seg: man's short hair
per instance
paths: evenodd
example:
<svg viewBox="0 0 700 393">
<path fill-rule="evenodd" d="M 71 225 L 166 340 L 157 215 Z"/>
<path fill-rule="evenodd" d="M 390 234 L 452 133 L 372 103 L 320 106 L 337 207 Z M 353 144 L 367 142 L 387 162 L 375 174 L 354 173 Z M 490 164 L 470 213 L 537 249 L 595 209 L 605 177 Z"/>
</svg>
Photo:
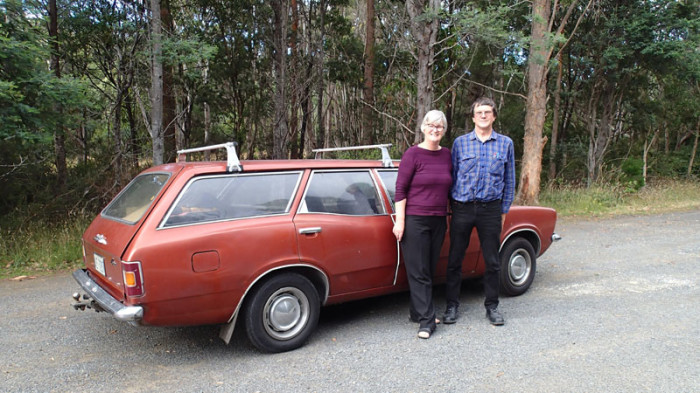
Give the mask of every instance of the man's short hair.
<svg viewBox="0 0 700 393">
<path fill-rule="evenodd" d="M 485 105 L 490 106 L 491 106 L 493 113 L 494 118 L 498 117 L 497 116 L 497 110 L 495 102 L 491 98 L 487 97 L 478 97 L 474 102 L 471 107 L 471 112 L 472 118 L 475 114 L 474 111 L 477 106 Z"/>
</svg>

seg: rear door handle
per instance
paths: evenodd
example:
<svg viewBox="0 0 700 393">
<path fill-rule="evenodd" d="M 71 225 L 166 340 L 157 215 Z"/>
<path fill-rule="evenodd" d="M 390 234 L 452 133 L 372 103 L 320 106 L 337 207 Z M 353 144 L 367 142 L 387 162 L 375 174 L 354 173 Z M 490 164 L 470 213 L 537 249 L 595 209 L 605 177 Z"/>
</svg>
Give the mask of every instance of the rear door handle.
<svg viewBox="0 0 700 393">
<path fill-rule="evenodd" d="M 310 227 L 308 228 L 303 228 L 299 230 L 299 234 L 314 234 L 319 233 L 323 230 L 322 229 L 321 227 Z"/>
</svg>

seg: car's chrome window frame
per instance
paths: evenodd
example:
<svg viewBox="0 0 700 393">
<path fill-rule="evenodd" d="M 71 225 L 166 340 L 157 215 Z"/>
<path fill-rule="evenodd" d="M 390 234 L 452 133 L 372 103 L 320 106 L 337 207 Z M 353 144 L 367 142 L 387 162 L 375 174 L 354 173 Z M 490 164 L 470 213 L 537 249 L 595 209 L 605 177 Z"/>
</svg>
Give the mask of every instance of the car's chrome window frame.
<svg viewBox="0 0 700 393">
<path fill-rule="evenodd" d="M 372 174 L 372 168 L 350 168 L 348 169 L 318 169 L 312 170 L 297 209 L 297 214 L 314 214 L 335 215 L 349 217 L 361 217 L 384 216 L 388 214 L 384 205 L 382 196 L 379 192 L 379 185 Z M 373 187 L 376 198 L 375 204 L 378 211 L 377 213 L 367 214 L 353 214 L 333 212 L 324 212 L 308 211 L 306 204 L 306 198 L 312 183 L 316 174 L 327 173 L 350 173 L 348 172 L 362 173 L 366 173 Z"/>
<path fill-rule="evenodd" d="M 389 203 L 392 209 L 392 213 L 395 213 L 395 202 L 393 197 L 382 176 L 382 173 L 395 173 L 398 177 L 398 168 L 389 168 L 385 169 L 377 169 L 377 174 L 387 198 L 389 198 Z M 394 185 L 394 196 L 395 194 L 395 183 Z"/>
<path fill-rule="evenodd" d="M 260 172 L 216 174 L 192 177 L 182 189 L 161 220 L 157 228 L 158 230 L 165 229 L 170 229 L 196 225 L 202 225 L 222 222 L 253 219 L 264 217 L 272 217 L 290 214 L 291 208 L 300 186 L 304 170 L 291 170 L 287 171 Z M 283 211 L 266 214 L 259 214 L 242 217 L 224 217 L 219 219 L 186 223 L 180 224 L 166 225 L 176 207 L 178 206 L 181 200 L 186 194 L 191 185 L 198 181 L 210 179 L 232 178 L 270 176 L 278 176 L 280 175 L 296 175 L 296 180 L 287 199 L 287 203 Z M 217 193 L 220 196 L 227 190 L 224 188 Z"/>
<path fill-rule="evenodd" d="M 100 217 L 129 225 L 134 225 L 140 221 L 145 217 L 145 213 L 149 210 L 162 194 L 166 185 L 172 176 L 172 172 L 162 171 L 155 172 L 150 172 L 141 174 L 133 178 L 112 200 L 100 213 Z M 147 204 L 141 207 L 141 213 L 136 220 L 129 220 L 111 215 L 107 213 L 119 203 L 122 203 L 121 199 L 128 193 L 131 192 L 131 189 L 136 182 L 143 178 L 153 176 L 165 176 L 165 180 L 160 185 L 158 192 L 151 196 Z"/>
</svg>

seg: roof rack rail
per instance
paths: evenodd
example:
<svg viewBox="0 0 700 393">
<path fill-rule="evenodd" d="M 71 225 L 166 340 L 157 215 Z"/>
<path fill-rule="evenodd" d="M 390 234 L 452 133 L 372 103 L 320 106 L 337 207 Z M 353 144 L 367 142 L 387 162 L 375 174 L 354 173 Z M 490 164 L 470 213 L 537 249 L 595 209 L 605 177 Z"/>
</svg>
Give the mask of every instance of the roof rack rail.
<svg viewBox="0 0 700 393">
<path fill-rule="evenodd" d="M 216 150 L 217 149 L 225 148 L 227 152 L 227 172 L 242 172 L 243 169 L 236 152 L 235 148 L 238 144 L 235 142 L 227 142 L 227 143 L 195 148 L 185 149 L 177 151 L 178 156 L 177 161 L 180 162 L 187 162 L 186 154 L 191 153 Z"/>
<path fill-rule="evenodd" d="M 314 149 L 311 151 L 317 154 L 315 158 L 319 158 L 319 153 L 340 151 L 359 150 L 371 149 L 376 148 L 380 149 L 382 156 L 382 162 L 384 167 L 394 167 L 393 162 L 389 154 L 388 149 L 393 144 L 380 144 L 376 145 L 366 145 L 360 146 L 340 147 L 332 148 Z"/>
</svg>

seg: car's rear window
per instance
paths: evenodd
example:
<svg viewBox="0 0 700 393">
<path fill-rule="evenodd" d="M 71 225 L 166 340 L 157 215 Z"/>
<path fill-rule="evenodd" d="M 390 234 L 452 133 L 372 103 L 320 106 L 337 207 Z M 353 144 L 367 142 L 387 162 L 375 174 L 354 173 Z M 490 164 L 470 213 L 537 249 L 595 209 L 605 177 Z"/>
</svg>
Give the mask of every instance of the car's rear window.
<svg viewBox="0 0 700 393">
<path fill-rule="evenodd" d="M 134 178 L 120 194 L 103 210 L 102 215 L 111 218 L 126 222 L 132 224 L 139 221 L 160 192 L 170 176 L 170 173 L 147 173 Z"/>
<path fill-rule="evenodd" d="M 208 222 L 288 213 L 301 176 L 301 172 L 280 172 L 278 173 L 250 174 L 240 174 L 202 177 L 192 180 L 184 189 L 166 216 L 161 227 L 169 227 Z"/>
</svg>

